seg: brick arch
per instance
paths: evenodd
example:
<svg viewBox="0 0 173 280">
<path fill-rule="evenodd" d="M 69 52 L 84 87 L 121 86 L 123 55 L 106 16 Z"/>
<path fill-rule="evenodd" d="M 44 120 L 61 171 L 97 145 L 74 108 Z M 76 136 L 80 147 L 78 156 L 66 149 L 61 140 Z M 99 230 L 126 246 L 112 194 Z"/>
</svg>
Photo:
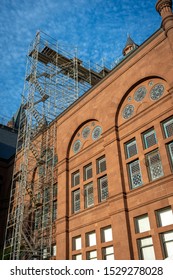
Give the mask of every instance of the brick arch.
<svg viewBox="0 0 173 280">
<path fill-rule="evenodd" d="M 98 139 L 94 140 L 93 141 L 92 134 L 93 132 L 96 127 L 100 127 L 102 131 L 102 126 L 100 122 L 96 119 L 89 119 L 78 126 L 76 130 L 74 132 L 70 140 L 68 147 L 67 154 L 67 158 L 69 158 L 73 156 L 84 149 Z M 81 141 L 79 142 L 78 142 L 80 147 L 78 151 L 74 152 L 74 146 L 77 141 Z M 100 135 L 99 139 L 101 137 Z M 85 128 L 85 132 L 84 130 Z"/>
<path fill-rule="evenodd" d="M 116 127 L 121 125 L 133 119 L 133 117 L 140 113 L 149 107 L 161 98 L 165 96 L 168 92 L 168 85 L 166 81 L 162 77 L 156 76 L 148 76 L 138 81 L 131 86 L 123 96 L 118 106 L 115 118 L 115 123 Z M 162 95 L 159 99 L 155 100 L 154 101 L 151 97 L 151 93 L 154 88 L 159 84 L 164 86 L 164 90 Z M 143 87 L 146 90 L 145 97 L 140 100 L 137 101 L 137 95 L 135 95 L 137 91 L 138 90 Z M 126 112 L 125 109 L 126 107 L 128 112 L 133 112 L 130 117 L 124 118 L 123 113 Z"/>
</svg>

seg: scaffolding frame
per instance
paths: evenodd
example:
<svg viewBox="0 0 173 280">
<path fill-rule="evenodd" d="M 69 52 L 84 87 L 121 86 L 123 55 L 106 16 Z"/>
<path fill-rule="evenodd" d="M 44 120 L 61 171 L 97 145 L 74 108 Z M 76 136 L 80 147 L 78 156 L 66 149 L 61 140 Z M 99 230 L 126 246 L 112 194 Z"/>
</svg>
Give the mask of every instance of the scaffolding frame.
<svg viewBox="0 0 173 280">
<path fill-rule="evenodd" d="M 38 32 L 35 38 L 31 44 L 28 52 L 24 90 L 22 95 L 22 99 L 18 137 L 11 191 L 3 255 L 3 259 L 11 259 L 15 260 L 22 259 L 52 259 L 52 246 L 55 242 L 55 225 L 57 193 L 57 172 L 58 158 L 56 149 L 57 135 L 58 131 L 56 118 L 76 100 L 89 89 L 100 81 L 109 71 L 108 69 L 97 65 L 93 67 L 84 65 L 82 61 L 77 58 L 77 48 L 71 48 L 69 52 L 66 50 L 53 39 L 42 32 Z"/>
</svg>

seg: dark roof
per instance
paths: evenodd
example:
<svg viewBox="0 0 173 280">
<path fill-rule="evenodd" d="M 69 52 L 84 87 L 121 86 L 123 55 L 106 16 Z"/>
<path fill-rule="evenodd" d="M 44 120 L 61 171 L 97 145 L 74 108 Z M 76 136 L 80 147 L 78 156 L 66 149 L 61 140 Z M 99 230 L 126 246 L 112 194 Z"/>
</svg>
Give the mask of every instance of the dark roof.
<svg viewBox="0 0 173 280">
<path fill-rule="evenodd" d="M 15 155 L 16 146 L 17 140 L 17 131 L 9 127 L 2 125 L 0 125 L 0 158 L 5 160 L 9 160 L 11 157 Z"/>
<path fill-rule="evenodd" d="M 4 160 L 8 160 L 13 156 L 15 155 L 16 148 L 5 144 L 4 143 L 0 143 L 0 159 Z"/>
</svg>

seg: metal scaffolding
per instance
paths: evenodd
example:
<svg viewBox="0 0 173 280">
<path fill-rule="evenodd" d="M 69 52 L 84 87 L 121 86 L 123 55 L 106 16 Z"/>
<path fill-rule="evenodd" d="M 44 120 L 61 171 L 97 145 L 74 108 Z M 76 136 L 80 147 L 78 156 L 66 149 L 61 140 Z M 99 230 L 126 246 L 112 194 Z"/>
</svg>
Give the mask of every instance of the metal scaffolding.
<svg viewBox="0 0 173 280">
<path fill-rule="evenodd" d="M 38 32 L 29 49 L 27 60 L 25 83 L 20 112 L 20 124 L 18 134 L 18 140 L 15 160 L 8 216 L 4 249 L 3 254 L 3 259 L 52 259 L 52 246 L 56 243 L 55 236 L 55 227 L 57 199 L 57 179 L 58 151 L 56 151 L 56 144 L 58 132 L 56 117 L 60 114 L 67 108 L 85 92 L 100 81 L 110 70 L 96 66 L 91 69 L 91 65 L 85 66 L 82 61 L 77 58 L 77 53 L 76 49 L 70 49 L 69 53 L 53 39 L 42 32 Z"/>
</svg>

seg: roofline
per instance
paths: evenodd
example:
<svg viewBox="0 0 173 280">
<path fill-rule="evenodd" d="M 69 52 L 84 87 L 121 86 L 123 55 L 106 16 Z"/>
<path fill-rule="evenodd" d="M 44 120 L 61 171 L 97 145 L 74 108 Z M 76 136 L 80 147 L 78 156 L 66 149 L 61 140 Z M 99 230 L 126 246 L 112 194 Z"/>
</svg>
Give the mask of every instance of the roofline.
<svg viewBox="0 0 173 280">
<path fill-rule="evenodd" d="M 163 32 L 163 28 L 162 27 L 157 30 L 136 49 L 135 50 L 131 52 L 117 65 L 104 77 L 95 85 L 87 91 L 75 101 L 67 108 L 53 120 L 50 124 L 50 126 L 56 121 L 58 120 L 74 107 L 82 100 L 88 95 L 96 88 L 108 78 L 114 73 L 118 70 L 131 59 L 143 49 L 151 42 L 156 38 Z"/>
<path fill-rule="evenodd" d="M 18 130 L 15 128 L 10 127 L 6 125 L 0 123 L 0 128 L 2 128 L 14 133 L 18 133 Z"/>
</svg>

